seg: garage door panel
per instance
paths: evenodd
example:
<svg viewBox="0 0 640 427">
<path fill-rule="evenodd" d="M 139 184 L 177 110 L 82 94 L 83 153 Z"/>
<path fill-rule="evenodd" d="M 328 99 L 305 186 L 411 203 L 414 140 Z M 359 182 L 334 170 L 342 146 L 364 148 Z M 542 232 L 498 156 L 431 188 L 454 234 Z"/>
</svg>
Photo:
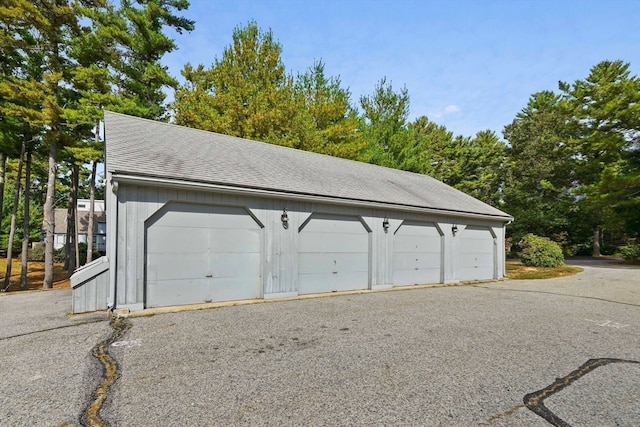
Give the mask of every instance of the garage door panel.
<svg viewBox="0 0 640 427">
<path fill-rule="evenodd" d="M 147 290 L 147 306 L 152 307 L 200 303 L 210 300 L 208 280 L 204 279 L 180 279 L 178 280 L 164 280 L 148 283 Z"/>
<path fill-rule="evenodd" d="M 474 268 L 480 266 L 493 266 L 493 254 L 488 254 L 480 253 L 478 254 L 461 254 L 460 259 L 461 265 L 464 267 L 474 266 Z"/>
<path fill-rule="evenodd" d="M 177 227 L 182 228 L 186 225 L 195 228 L 208 228 L 210 224 L 211 220 L 208 213 L 204 212 L 189 212 L 181 210 L 174 210 L 172 209 L 169 215 L 164 215 L 155 222 L 152 226 L 159 225 L 169 227 Z"/>
<path fill-rule="evenodd" d="M 393 270 L 393 286 L 407 286 L 419 284 L 439 283 L 442 279 L 441 269 L 442 265 L 442 237 L 433 223 L 403 223 L 394 236 L 394 246 L 392 266 Z"/>
<path fill-rule="evenodd" d="M 256 294 L 260 293 L 261 282 L 255 279 L 251 281 L 244 277 L 227 277 L 213 280 L 210 288 L 211 300 L 216 301 L 229 301 L 247 299 L 252 299 L 256 298 Z"/>
<path fill-rule="evenodd" d="M 149 257 L 149 261 L 147 265 L 147 277 L 152 280 L 164 280 L 203 278 L 207 275 L 209 268 L 209 259 L 206 253 L 196 254 L 188 254 L 180 253 L 172 254 L 155 254 Z"/>
<path fill-rule="evenodd" d="M 394 253 L 393 260 L 393 266 L 394 270 L 403 270 L 410 269 L 408 270 L 425 269 L 435 269 L 439 270 L 441 266 L 440 254 L 428 253 L 422 254 L 400 253 Z"/>
<path fill-rule="evenodd" d="M 461 231 L 458 247 L 459 258 L 458 275 L 460 280 L 485 280 L 494 278 L 495 258 L 495 248 L 493 236 L 488 228 L 484 227 L 470 226 Z"/>
<path fill-rule="evenodd" d="M 336 291 L 336 292 L 345 291 L 358 290 L 365 289 L 368 282 L 368 272 L 344 272 L 346 273 L 334 275 L 330 273 L 314 274 L 300 274 L 301 281 L 305 284 L 299 293 L 301 294 L 320 293 Z"/>
<path fill-rule="evenodd" d="M 259 251 L 260 243 L 260 235 L 259 230 L 233 229 L 215 229 L 211 232 L 209 248 L 212 253 L 232 253 L 236 252 L 241 253 L 245 253 L 253 251 Z"/>
<path fill-rule="evenodd" d="M 355 253 L 359 251 L 362 252 L 363 248 L 368 248 L 368 235 L 361 233 L 343 233 L 338 236 L 330 233 L 310 232 L 304 231 L 304 238 L 300 238 L 299 249 L 300 253 L 335 252 Z"/>
<path fill-rule="evenodd" d="M 488 253 L 493 254 L 493 242 L 491 241 L 475 239 L 472 240 L 464 239 L 464 245 L 460 251 L 463 254 Z"/>
<path fill-rule="evenodd" d="M 176 227 L 154 226 L 148 237 L 150 242 L 148 249 L 149 253 L 164 253 L 168 252 L 199 253 L 206 251 L 208 244 L 208 237 L 207 230 L 203 229 L 182 227 Z"/>
<path fill-rule="evenodd" d="M 358 219 L 354 217 L 343 217 L 327 215 L 315 215 L 302 229 L 299 236 L 298 269 L 298 292 L 302 294 L 361 289 L 366 289 L 369 285 L 369 233 Z"/>
<path fill-rule="evenodd" d="M 468 268 L 461 268 L 460 271 L 461 275 L 464 279 L 462 280 L 485 280 L 493 278 L 493 267 L 470 267 Z"/>
<path fill-rule="evenodd" d="M 212 275 L 213 278 L 224 278 L 236 277 L 244 279 L 254 277 L 260 274 L 260 253 L 254 253 L 250 254 L 244 253 L 219 253 L 210 259 L 210 266 L 208 274 Z"/>
<path fill-rule="evenodd" d="M 175 203 L 167 206 L 160 216 L 147 225 L 147 241 L 146 306 L 158 306 L 197 303 L 207 301 L 223 301 L 233 299 L 257 298 L 261 296 L 261 228 L 244 208 Z M 235 288 L 227 291 L 223 289 L 227 285 Z"/>
<path fill-rule="evenodd" d="M 333 275 L 333 280 L 334 290 L 339 291 L 346 291 L 362 289 L 366 289 L 368 282 L 368 271 L 348 271 L 346 272 L 340 272 L 336 275 Z"/>
<path fill-rule="evenodd" d="M 317 254 L 308 253 L 306 254 L 299 254 L 299 274 L 305 274 L 332 273 L 334 272 L 343 273 L 349 271 L 367 272 L 369 263 L 368 253 L 350 253 L 328 254 L 323 253 Z"/>
<path fill-rule="evenodd" d="M 411 236 L 404 236 L 400 237 L 396 236 L 394 243 L 394 253 L 415 253 L 413 252 L 425 253 L 440 254 L 441 250 L 441 242 L 440 238 L 432 238 L 434 237 L 423 238 Z"/>
<path fill-rule="evenodd" d="M 422 269 L 418 271 L 412 270 L 398 270 L 394 275 L 394 282 L 397 283 L 396 286 L 407 286 L 423 284 L 428 284 L 439 283 L 441 279 L 440 268 L 426 269 Z"/>
</svg>

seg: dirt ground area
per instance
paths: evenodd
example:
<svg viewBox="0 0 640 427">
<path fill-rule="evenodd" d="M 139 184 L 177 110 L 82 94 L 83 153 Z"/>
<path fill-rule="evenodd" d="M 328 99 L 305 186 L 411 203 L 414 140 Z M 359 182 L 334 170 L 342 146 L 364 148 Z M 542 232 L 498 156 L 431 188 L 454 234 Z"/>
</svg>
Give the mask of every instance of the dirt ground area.
<svg viewBox="0 0 640 427">
<path fill-rule="evenodd" d="M 27 284 L 27 290 L 38 290 L 42 289 L 44 277 L 44 262 L 32 261 L 28 263 Z M 54 280 L 53 289 L 61 289 L 70 288 L 69 276 L 62 263 L 58 263 L 54 265 Z M 13 259 L 10 279 L 11 284 L 5 292 L 17 292 L 24 291 L 19 288 L 19 284 L 21 271 L 21 262 L 17 259 Z M 7 259 L 0 259 L 0 289 L 4 289 L 4 283 L 6 275 Z"/>
</svg>

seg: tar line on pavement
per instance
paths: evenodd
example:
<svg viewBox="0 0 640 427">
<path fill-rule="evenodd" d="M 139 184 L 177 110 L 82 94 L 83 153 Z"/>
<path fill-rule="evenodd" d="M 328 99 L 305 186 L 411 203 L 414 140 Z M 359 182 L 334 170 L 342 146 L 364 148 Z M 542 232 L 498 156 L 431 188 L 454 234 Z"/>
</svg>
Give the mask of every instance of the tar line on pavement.
<svg viewBox="0 0 640 427">
<path fill-rule="evenodd" d="M 545 420 L 554 427 L 572 427 L 571 425 L 555 414 L 544 405 L 544 400 L 548 398 L 567 387 L 577 380 L 599 367 L 614 363 L 623 363 L 640 364 L 640 361 L 611 358 L 598 358 L 596 359 L 590 359 L 578 368 L 562 378 L 558 378 L 550 385 L 542 389 L 524 396 L 523 401 L 524 405 L 519 405 L 501 413 L 493 416 L 486 421 L 477 424 L 478 427 L 483 426 L 489 426 L 498 420 L 509 416 L 521 409 L 526 408 L 530 410 Z"/>
<path fill-rule="evenodd" d="M 83 412 L 80 421 L 83 426 L 90 427 L 106 427 L 109 425 L 100 417 L 99 412 L 108 395 L 110 386 L 120 377 L 120 370 L 116 360 L 109 354 L 109 347 L 112 343 L 121 339 L 132 325 L 126 318 L 120 317 L 114 317 L 110 322 L 113 332 L 110 337 L 99 343 L 93 348 L 92 353 L 95 358 L 100 362 L 103 367 L 102 381 L 98 386 L 92 396 L 92 400 Z"/>
<path fill-rule="evenodd" d="M 525 395 L 523 399 L 524 405 L 529 409 L 544 419 L 552 425 L 556 427 L 571 427 L 571 425 L 556 415 L 544 405 L 544 400 L 549 397 L 565 388 L 575 381 L 599 367 L 614 363 L 625 363 L 640 364 L 640 361 L 629 360 L 610 358 L 600 358 L 596 359 L 590 359 L 578 368 L 566 376 L 561 378 L 557 378 L 552 384 L 541 390 Z"/>
</svg>

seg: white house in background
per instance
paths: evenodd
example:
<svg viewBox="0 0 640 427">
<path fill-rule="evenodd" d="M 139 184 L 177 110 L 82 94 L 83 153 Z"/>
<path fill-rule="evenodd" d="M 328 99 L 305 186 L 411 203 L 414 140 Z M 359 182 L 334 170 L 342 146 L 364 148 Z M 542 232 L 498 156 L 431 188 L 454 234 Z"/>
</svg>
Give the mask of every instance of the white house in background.
<svg viewBox="0 0 640 427">
<path fill-rule="evenodd" d="M 105 111 L 106 196 L 109 233 L 107 255 L 80 269 L 71 277 L 74 313 L 108 308 L 138 310 L 150 307 L 250 299 L 287 298 L 300 295 L 358 290 L 372 290 L 411 285 L 499 279 L 505 275 L 504 227 L 513 217 L 428 176 L 113 113 Z"/>
<path fill-rule="evenodd" d="M 106 217 L 105 204 L 104 200 L 94 200 L 94 222 L 93 226 L 94 242 L 94 249 L 102 253 L 106 253 Z M 87 242 L 90 207 L 90 200 L 86 199 L 80 199 L 77 201 L 78 229 L 78 242 L 83 243 Z M 66 236 L 68 224 L 67 212 L 66 208 L 55 209 L 55 228 L 54 247 L 57 249 L 64 247 L 66 240 Z"/>
</svg>

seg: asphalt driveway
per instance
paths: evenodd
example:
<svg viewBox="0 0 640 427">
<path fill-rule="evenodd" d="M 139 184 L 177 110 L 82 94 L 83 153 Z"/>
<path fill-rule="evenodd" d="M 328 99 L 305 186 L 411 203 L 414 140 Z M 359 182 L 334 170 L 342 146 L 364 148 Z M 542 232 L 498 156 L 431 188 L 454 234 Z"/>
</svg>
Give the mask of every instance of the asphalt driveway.
<svg viewBox="0 0 640 427">
<path fill-rule="evenodd" d="M 584 260 L 584 273 L 571 277 L 547 280 L 495 282 L 471 285 L 349 295 L 218 308 L 127 319 L 131 327 L 106 349 L 118 364 L 120 376 L 111 389 L 99 415 L 112 426 L 164 425 L 351 425 L 638 426 L 640 420 L 640 268 Z M 103 314 L 69 318 L 70 295 L 67 291 L 0 296 L 0 425 L 77 425 L 101 379 L 102 369 L 90 351 L 114 332 Z"/>
</svg>

